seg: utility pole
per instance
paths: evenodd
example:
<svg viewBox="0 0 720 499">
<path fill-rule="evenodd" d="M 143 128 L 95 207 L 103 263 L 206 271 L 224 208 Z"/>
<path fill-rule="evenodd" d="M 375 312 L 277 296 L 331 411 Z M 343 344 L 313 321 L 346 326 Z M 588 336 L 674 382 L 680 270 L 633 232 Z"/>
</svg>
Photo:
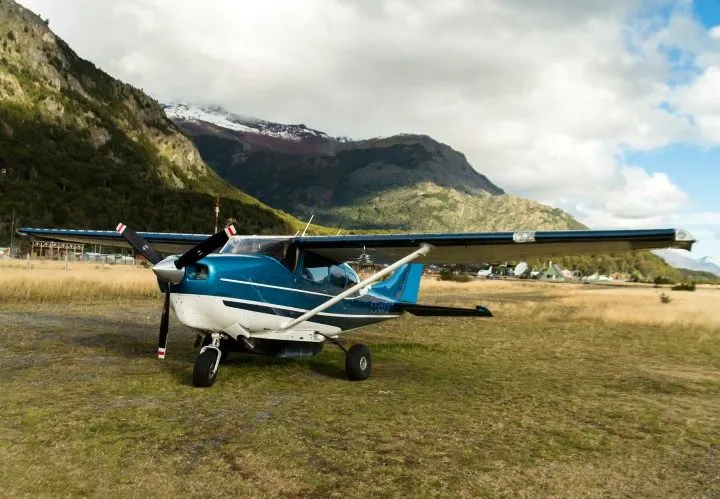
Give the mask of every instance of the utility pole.
<svg viewBox="0 0 720 499">
<path fill-rule="evenodd" d="M 218 221 L 220 208 L 219 207 L 219 195 L 220 194 L 216 195 L 216 203 L 214 208 L 215 220 L 215 226 L 214 233 L 218 233 Z"/>
</svg>

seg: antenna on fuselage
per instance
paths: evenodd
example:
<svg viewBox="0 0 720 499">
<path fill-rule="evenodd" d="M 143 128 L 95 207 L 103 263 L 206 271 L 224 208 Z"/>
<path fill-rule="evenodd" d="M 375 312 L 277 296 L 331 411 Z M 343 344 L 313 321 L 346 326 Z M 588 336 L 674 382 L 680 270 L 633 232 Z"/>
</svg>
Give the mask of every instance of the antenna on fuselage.
<svg viewBox="0 0 720 499">
<path fill-rule="evenodd" d="M 314 214 L 312 214 L 303 231 L 301 235 L 301 237 L 305 236 L 305 234 L 311 223 L 314 217 Z"/>
</svg>

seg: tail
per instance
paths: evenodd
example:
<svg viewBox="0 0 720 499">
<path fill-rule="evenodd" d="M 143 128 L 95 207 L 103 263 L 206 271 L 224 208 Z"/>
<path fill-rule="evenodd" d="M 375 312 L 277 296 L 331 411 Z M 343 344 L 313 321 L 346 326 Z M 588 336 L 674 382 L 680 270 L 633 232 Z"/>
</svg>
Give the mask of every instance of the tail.
<svg viewBox="0 0 720 499">
<path fill-rule="evenodd" d="M 390 278 L 372 286 L 373 291 L 383 296 L 399 302 L 412 303 L 416 303 L 418 297 L 420 282 L 423 271 L 423 264 L 412 263 L 404 265 L 398 268 Z"/>
</svg>

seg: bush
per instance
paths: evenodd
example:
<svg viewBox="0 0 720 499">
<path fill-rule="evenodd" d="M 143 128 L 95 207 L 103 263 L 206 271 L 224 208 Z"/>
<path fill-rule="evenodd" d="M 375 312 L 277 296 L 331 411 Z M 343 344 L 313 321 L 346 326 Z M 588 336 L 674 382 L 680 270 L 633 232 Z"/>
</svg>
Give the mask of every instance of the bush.
<svg viewBox="0 0 720 499">
<path fill-rule="evenodd" d="M 672 300 L 672 298 L 664 293 L 662 293 L 659 298 L 662 303 L 667 304 L 671 302 Z"/>
<path fill-rule="evenodd" d="M 449 269 L 443 269 L 440 273 L 440 280 L 446 281 L 463 282 L 469 282 L 474 279 L 472 277 L 464 275 L 460 275 L 456 273 Z"/>
<path fill-rule="evenodd" d="M 671 288 L 674 291 L 694 291 L 696 290 L 696 286 L 694 282 L 692 283 L 683 283 L 676 285 Z"/>
<path fill-rule="evenodd" d="M 653 283 L 657 285 L 668 284 L 672 284 L 672 281 L 668 278 L 663 276 L 659 276 L 654 279 Z"/>
</svg>

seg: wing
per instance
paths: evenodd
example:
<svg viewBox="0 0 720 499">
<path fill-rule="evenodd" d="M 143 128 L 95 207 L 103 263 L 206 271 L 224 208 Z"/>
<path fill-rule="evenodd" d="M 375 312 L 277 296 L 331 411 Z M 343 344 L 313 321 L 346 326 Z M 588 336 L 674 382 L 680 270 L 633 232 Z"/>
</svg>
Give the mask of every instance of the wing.
<svg viewBox="0 0 720 499">
<path fill-rule="evenodd" d="M 130 246 L 120 234 L 115 231 L 92 230 L 49 229 L 37 228 L 20 228 L 17 232 L 21 235 L 57 241 L 74 242 L 84 244 L 93 244 L 118 247 L 130 248 Z M 211 236 L 213 234 L 191 234 L 147 232 L 139 232 L 156 250 L 162 253 L 182 253 Z"/>
<path fill-rule="evenodd" d="M 630 230 L 513 232 L 434 234 L 409 234 L 322 236 L 295 237 L 293 241 L 294 245 L 335 261 L 357 261 L 382 264 L 395 262 L 423 244 L 429 244 L 434 248 L 426 255 L 418 258 L 417 263 L 438 264 L 481 263 L 575 254 L 595 254 L 674 247 L 690 250 L 695 240 L 688 231 L 674 229 Z"/>
</svg>

